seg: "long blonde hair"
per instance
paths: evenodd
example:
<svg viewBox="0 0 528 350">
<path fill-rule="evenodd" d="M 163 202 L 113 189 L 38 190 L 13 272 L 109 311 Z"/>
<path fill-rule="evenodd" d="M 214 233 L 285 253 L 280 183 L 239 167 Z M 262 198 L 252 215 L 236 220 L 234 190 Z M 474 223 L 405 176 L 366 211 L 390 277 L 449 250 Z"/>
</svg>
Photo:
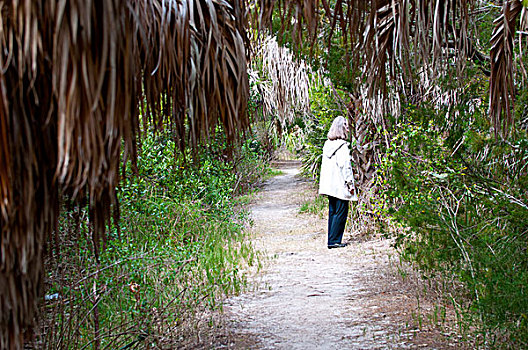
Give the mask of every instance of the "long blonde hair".
<svg viewBox="0 0 528 350">
<path fill-rule="evenodd" d="M 334 119 L 327 135 L 328 140 L 344 139 L 343 140 L 347 138 L 347 134 L 345 126 L 348 122 L 343 116 L 339 116 Z"/>
</svg>

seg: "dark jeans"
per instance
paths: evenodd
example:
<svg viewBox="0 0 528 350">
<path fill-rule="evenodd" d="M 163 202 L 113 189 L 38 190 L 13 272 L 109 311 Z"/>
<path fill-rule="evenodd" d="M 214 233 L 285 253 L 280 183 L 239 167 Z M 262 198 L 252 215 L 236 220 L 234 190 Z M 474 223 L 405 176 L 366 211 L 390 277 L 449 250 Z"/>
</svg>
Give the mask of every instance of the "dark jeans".
<svg viewBox="0 0 528 350">
<path fill-rule="evenodd" d="M 328 234 L 328 245 L 337 244 L 341 243 L 347 219 L 349 208 L 349 201 L 343 200 L 330 196 L 328 196 L 329 202 Z"/>
</svg>

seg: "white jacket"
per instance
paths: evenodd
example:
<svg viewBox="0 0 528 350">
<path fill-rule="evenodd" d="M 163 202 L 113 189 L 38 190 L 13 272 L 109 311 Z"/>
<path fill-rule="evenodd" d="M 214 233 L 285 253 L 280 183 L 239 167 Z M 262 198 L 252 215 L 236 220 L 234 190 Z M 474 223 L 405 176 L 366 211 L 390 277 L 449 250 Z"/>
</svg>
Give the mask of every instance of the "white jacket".
<svg viewBox="0 0 528 350">
<path fill-rule="evenodd" d="M 344 200 L 358 200 L 349 192 L 346 182 L 353 182 L 353 175 L 350 158 L 350 153 L 347 141 L 338 139 L 336 140 L 327 140 L 324 145 L 323 150 L 319 189 L 319 194 L 331 196 Z"/>
</svg>

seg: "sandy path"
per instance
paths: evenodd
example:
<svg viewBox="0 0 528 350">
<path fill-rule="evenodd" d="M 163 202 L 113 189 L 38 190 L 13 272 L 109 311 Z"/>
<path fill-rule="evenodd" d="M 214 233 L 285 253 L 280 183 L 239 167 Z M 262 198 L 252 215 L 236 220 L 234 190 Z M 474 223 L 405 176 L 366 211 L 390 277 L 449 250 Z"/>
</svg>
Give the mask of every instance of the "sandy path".
<svg viewBox="0 0 528 350">
<path fill-rule="evenodd" d="M 296 163 L 286 163 L 282 168 L 283 174 L 268 181 L 252 207 L 254 246 L 264 254 L 264 269 L 251 281 L 256 287 L 255 291 L 225 300 L 224 308 L 230 333 L 219 348 L 246 349 L 400 349 L 421 347 L 429 349 L 448 348 L 455 345 L 439 338 L 438 331 L 434 329 L 429 331 L 423 329 L 419 332 L 413 328 L 411 316 L 416 308 L 416 298 L 394 270 L 388 256 L 395 257 L 389 241 L 378 239 L 365 242 L 351 242 L 347 248 L 327 250 L 326 245 L 326 220 L 303 214 L 298 214 L 303 198 L 311 193 L 309 184 L 297 176 L 298 170 Z M 345 234 L 344 241 L 353 239 Z"/>
</svg>

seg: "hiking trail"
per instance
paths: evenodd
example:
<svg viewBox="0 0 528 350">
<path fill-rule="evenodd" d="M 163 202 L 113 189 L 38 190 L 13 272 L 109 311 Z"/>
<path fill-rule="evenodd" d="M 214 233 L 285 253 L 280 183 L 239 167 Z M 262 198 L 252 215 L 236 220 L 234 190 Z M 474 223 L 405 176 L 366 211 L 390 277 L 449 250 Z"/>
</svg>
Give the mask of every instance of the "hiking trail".
<svg viewBox="0 0 528 350">
<path fill-rule="evenodd" d="M 460 348 L 456 336 L 446 333 L 446 327 L 441 328 L 423 321 L 420 330 L 417 325 L 421 313 L 431 313 L 432 304 L 417 298 L 419 284 L 403 280 L 396 267 L 398 256 L 387 239 L 375 238 L 368 240 L 357 240 L 346 228 L 343 242 L 349 242 L 348 247 L 328 250 L 326 246 L 326 219 L 307 214 L 299 214 L 300 206 L 309 196 L 313 196 L 313 184 L 298 176 L 299 162 L 283 161 L 275 164 L 283 173 L 267 181 L 251 206 L 251 216 L 254 222 L 250 236 L 256 249 L 262 253 L 263 269 L 249 280 L 255 290 L 224 300 L 224 311 L 227 333 L 215 348 L 242 349 L 437 349 Z"/>
</svg>

